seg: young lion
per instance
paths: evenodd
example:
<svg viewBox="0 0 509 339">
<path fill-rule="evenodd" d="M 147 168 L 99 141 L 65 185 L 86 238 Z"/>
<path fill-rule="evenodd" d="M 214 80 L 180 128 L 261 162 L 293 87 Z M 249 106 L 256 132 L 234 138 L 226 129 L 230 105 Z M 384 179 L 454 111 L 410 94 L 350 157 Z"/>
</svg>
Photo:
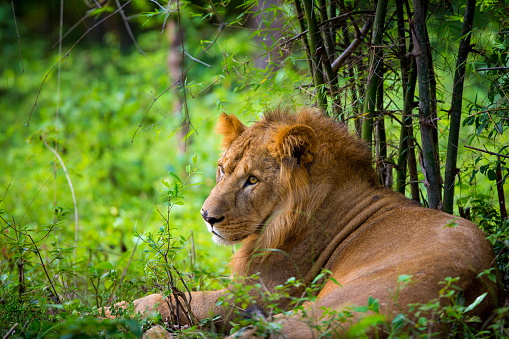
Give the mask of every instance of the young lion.
<svg viewBox="0 0 509 339">
<path fill-rule="evenodd" d="M 440 284 L 446 277 L 460 277 L 456 284 L 461 290 L 467 306 L 486 291 L 488 296 L 470 312 L 485 321 L 496 305 L 503 302 L 502 287 L 480 273 L 494 267 L 494 254 L 483 233 L 471 222 L 442 212 L 421 207 L 404 196 L 378 185 L 369 148 L 361 141 L 349 134 L 345 126 L 313 110 L 304 109 L 294 114 L 283 110 L 267 113 L 264 118 L 248 128 L 233 116 L 221 115 L 217 129 L 223 136 L 224 151 L 218 162 L 217 183 L 203 205 L 201 212 L 215 243 L 228 245 L 241 242 L 242 246 L 233 256 L 230 264 L 234 276 L 249 276 L 256 273 L 269 292 L 293 276 L 309 284 L 324 269 L 332 272 L 331 277 L 317 293 L 317 300 L 304 305 L 304 312 L 291 312 L 275 316 L 273 320 L 282 323 L 281 335 L 290 338 L 311 338 L 317 335 L 309 319 L 320 321 L 326 309 L 334 311 L 343 309 L 349 305 L 366 305 L 369 297 L 379 299 L 380 311 L 390 321 L 396 314 L 407 311 L 407 304 L 424 303 L 439 296 Z M 219 314 L 226 325 L 230 321 L 231 309 L 216 305 L 216 300 L 230 291 L 191 292 L 190 306 L 195 317 L 201 320 Z M 134 301 L 136 310 L 141 312 L 154 308 L 166 319 L 172 319 L 170 309 L 175 307 L 158 293 Z M 447 327 L 438 321 L 429 331 L 448 331 Z M 397 278 L 403 275 L 411 276 L 411 282 L 403 287 Z M 340 336 L 343 326 L 329 328 L 332 336 Z M 283 309 L 289 308 L 289 299 L 282 298 L 278 305 Z M 237 335 L 251 338 L 253 329 Z M 297 288 L 289 293 L 297 297 L 303 291 Z"/>
</svg>

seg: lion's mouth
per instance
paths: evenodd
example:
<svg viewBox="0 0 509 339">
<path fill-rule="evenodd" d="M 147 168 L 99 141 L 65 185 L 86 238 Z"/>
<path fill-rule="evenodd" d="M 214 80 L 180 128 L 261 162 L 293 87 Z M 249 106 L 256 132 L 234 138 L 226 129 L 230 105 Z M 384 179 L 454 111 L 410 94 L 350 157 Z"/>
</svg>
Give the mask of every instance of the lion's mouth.
<svg viewBox="0 0 509 339">
<path fill-rule="evenodd" d="M 259 234 L 264 230 L 267 225 L 269 221 L 272 217 L 272 213 L 271 213 L 256 227 L 255 234 Z"/>
<path fill-rule="evenodd" d="M 211 232 L 218 237 L 222 239 L 227 240 L 227 239 L 222 236 L 216 232 L 216 231 L 212 229 Z"/>
</svg>

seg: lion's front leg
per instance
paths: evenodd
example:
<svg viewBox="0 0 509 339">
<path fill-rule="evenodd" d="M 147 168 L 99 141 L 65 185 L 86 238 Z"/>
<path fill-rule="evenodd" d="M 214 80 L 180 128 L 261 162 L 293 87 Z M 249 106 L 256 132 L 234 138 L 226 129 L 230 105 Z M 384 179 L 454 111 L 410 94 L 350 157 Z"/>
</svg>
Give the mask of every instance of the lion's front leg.
<svg viewBox="0 0 509 339">
<path fill-rule="evenodd" d="M 134 309 L 135 314 L 140 314 L 144 317 L 148 317 L 155 313 L 159 313 L 163 321 L 169 324 L 184 326 L 185 325 L 191 325 L 199 321 L 219 315 L 221 320 L 225 325 L 229 325 L 228 319 L 231 312 L 227 309 L 221 306 L 216 306 L 217 300 L 226 293 L 226 289 L 216 291 L 202 291 L 187 293 L 183 297 L 179 297 L 178 302 L 173 296 L 165 298 L 162 294 L 152 294 L 133 301 Z M 112 319 L 116 317 L 115 309 L 125 309 L 130 305 L 125 300 L 112 307 L 104 307 L 104 317 Z"/>
</svg>

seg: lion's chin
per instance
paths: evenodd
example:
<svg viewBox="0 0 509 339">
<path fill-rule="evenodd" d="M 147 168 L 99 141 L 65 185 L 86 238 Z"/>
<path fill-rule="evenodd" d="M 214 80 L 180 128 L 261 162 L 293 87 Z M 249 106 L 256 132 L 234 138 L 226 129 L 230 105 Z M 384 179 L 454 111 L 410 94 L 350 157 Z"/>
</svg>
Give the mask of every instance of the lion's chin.
<svg viewBox="0 0 509 339">
<path fill-rule="evenodd" d="M 241 237 L 237 239 L 229 239 L 225 238 L 213 231 L 212 232 L 212 238 L 215 243 L 219 245 L 233 245 L 238 243 L 245 239 L 248 236 Z"/>
</svg>

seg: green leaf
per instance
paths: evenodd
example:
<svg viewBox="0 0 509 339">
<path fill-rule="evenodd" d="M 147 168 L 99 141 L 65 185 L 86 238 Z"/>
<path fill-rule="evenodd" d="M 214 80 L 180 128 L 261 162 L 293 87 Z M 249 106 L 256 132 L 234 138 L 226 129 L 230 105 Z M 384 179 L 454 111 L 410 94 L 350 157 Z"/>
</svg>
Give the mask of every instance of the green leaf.
<svg viewBox="0 0 509 339">
<path fill-rule="evenodd" d="M 397 328 L 401 326 L 401 324 L 403 324 L 406 319 L 405 315 L 401 313 L 395 316 L 391 323 L 393 326 Z"/>
<path fill-rule="evenodd" d="M 181 180 L 178 175 L 173 172 L 169 172 L 169 175 L 173 177 L 176 181 L 177 182 L 180 184 L 182 183 Z"/>
<path fill-rule="evenodd" d="M 113 285 L 113 281 L 109 280 L 106 280 L 104 284 L 106 289 L 108 290 Z"/>
<path fill-rule="evenodd" d="M 318 274 L 314 279 L 313 278 L 312 284 L 316 284 L 319 280 L 323 278 L 325 274 L 323 273 Z"/>
<path fill-rule="evenodd" d="M 334 278 L 332 277 L 328 278 L 334 283 L 339 286 L 343 286 Z"/>
<path fill-rule="evenodd" d="M 113 269 L 113 265 L 110 263 L 105 261 L 97 264 L 92 267 L 95 269 L 100 269 L 109 270 Z"/>
<path fill-rule="evenodd" d="M 496 173 L 494 169 L 489 169 L 487 172 L 488 179 L 491 181 L 493 181 L 497 180 L 497 178 Z"/>
<path fill-rule="evenodd" d="M 476 300 L 467 307 L 463 312 L 464 313 L 466 313 L 470 311 L 480 304 L 483 301 L 487 294 L 487 292 L 483 294 L 476 298 Z"/>
<path fill-rule="evenodd" d="M 410 282 L 410 281 L 413 276 L 411 275 L 400 275 L 398 278 L 398 282 L 402 282 L 406 283 Z"/>
<path fill-rule="evenodd" d="M 374 299 L 374 298 L 370 296 L 368 299 L 368 305 L 369 309 L 376 313 L 379 313 L 380 304 L 378 299 Z"/>
<path fill-rule="evenodd" d="M 354 308 L 354 311 L 362 313 L 367 313 L 369 311 L 369 307 L 367 306 L 359 306 Z"/>
</svg>

